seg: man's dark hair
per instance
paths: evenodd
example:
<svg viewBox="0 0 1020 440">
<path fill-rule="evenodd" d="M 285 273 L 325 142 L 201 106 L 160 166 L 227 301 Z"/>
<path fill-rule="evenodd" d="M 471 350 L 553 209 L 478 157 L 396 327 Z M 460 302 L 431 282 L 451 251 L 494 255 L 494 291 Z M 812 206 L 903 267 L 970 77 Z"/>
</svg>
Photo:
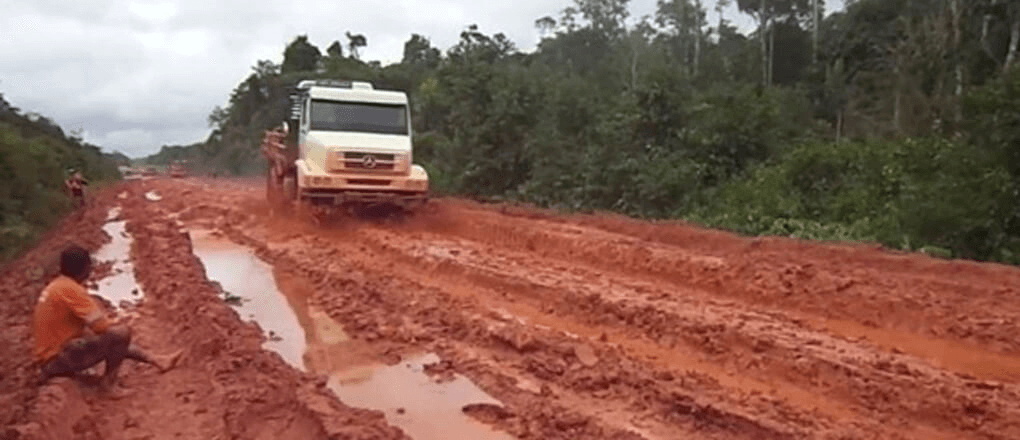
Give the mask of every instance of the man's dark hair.
<svg viewBox="0 0 1020 440">
<path fill-rule="evenodd" d="M 62 252 L 60 262 L 60 267 L 61 274 L 77 280 L 87 275 L 87 271 L 91 268 L 91 259 L 88 251 L 80 246 L 72 244 Z"/>
</svg>

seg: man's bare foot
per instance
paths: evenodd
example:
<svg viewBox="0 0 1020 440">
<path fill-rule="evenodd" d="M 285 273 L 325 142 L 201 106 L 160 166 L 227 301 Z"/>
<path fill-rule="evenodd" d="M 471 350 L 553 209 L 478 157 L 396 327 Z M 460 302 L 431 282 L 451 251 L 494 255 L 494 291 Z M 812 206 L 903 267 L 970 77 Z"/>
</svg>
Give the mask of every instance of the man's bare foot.
<svg viewBox="0 0 1020 440">
<path fill-rule="evenodd" d="M 118 385 L 118 377 L 117 373 L 112 375 L 105 375 L 98 377 L 98 385 L 96 389 L 96 393 L 99 397 L 110 400 L 121 400 L 130 396 L 129 392 Z"/>
<path fill-rule="evenodd" d="M 104 385 L 99 388 L 97 394 L 101 397 L 105 399 L 112 400 L 122 400 L 131 396 L 133 394 L 128 391 L 114 384 L 109 385 Z"/>
<path fill-rule="evenodd" d="M 185 350 L 182 349 L 167 355 L 163 357 L 158 361 L 159 367 L 161 373 L 165 373 L 175 368 L 179 362 Z"/>
</svg>

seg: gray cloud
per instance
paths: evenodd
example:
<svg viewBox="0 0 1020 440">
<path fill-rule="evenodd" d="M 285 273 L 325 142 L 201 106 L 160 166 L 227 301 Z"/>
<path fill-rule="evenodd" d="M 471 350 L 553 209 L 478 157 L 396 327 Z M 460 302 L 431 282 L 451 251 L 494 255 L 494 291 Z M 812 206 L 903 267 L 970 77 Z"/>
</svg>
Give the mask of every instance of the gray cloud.
<svg viewBox="0 0 1020 440">
<path fill-rule="evenodd" d="M 0 93 L 17 107 L 49 116 L 68 130 L 81 129 L 89 142 L 136 157 L 153 153 L 164 144 L 186 144 L 202 140 L 209 134 L 205 119 L 213 107 L 224 104 L 232 88 L 247 75 L 257 60 L 266 59 L 281 62 L 284 45 L 297 35 L 305 34 L 323 50 L 335 39 L 345 43 L 345 31 L 367 35 L 369 44 L 361 57 L 386 63 L 400 61 L 404 43 L 412 33 L 424 34 L 442 49 L 455 44 L 466 25 L 478 24 L 485 33 L 503 32 L 523 50 L 531 50 L 540 38 L 532 23 L 539 17 L 558 14 L 571 0 L 524 0 L 497 2 L 470 0 L 394 0 L 387 3 L 309 0 L 279 1 L 250 0 L 12 0 L 0 18 Z M 633 17 L 654 13 L 655 0 L 631 0 L 631 12 Z M 747 29 L 752 26 L 750 19 L 731 10 L 727 17 Z"/>
</svg>

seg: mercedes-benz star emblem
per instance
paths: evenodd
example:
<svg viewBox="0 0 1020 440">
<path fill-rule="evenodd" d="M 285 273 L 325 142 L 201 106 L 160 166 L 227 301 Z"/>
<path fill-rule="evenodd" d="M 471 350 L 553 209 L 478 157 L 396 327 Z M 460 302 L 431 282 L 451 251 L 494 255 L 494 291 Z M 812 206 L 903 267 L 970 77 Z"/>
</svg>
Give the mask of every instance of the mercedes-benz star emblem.
<svg viewBox="0 0 1020 440">
<path fill-rule="evenodd" d="M 366 155 L 363 159 L 363 166 L 370 169 L 375 168 L 376 164 L 376 160 L 374 156 L 372 155 Z"/>
</svg>

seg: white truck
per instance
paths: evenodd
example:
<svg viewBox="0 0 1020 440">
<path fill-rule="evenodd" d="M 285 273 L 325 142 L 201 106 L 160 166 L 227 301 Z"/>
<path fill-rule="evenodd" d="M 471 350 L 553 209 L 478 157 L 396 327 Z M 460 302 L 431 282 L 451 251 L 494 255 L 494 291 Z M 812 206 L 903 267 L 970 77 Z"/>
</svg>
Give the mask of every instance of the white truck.
<svg viewBox="0 0 1020 440">
<path fill-rule="evenodd" d="M 306 80 L 300 82 L 291 96 L 290 123 L 284 122 L 280 128 L 266 132 L 261 149 L 269 162 L 267 177 L 267 198 L 275 205 L 295 203 L 327 208 L 355 205 L 390 204 L 413 210 L 428 201 L 429 181 L 425 169 L 414 164 L 410 108 L 405 92 L 377 90 L 369 82 L 326 80 Z"/>
</svg>

